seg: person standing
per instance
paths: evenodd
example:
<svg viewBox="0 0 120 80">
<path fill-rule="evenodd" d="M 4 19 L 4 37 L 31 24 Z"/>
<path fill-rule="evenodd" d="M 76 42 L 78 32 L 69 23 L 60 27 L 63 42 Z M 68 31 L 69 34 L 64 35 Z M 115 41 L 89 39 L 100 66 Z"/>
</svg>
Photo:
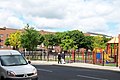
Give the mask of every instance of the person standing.
<svg viewBox="0 0 120 80">
<path fill-rule="evenodd" d="M 62 54 L 58 53 L 58 64 L 61 64 L 61 55 Z"/>
<path fill-rule="evenodd" d="M 62 52 L 61 57 L 61 63 L 64 64 L 65 64 L 65 56 L 64 52 Z"/>
</svg>

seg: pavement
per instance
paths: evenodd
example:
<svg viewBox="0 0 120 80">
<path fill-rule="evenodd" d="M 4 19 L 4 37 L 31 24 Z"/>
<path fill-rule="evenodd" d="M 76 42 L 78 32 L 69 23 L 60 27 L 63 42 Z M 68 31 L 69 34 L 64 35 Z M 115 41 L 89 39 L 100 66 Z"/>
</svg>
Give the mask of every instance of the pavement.
<svg viewBox="0 0 120 80">
<path fill-rule="evenodd" d="M 111 66 L 104 66 L 92 64 L 86 63 L 70 63 L 62 64 L 58 64 L 58 62 L 56 61 L 31 61 L 31 64 L 34 65 L 56 65 L 65 66 L 78 67 L 87 68 L 96 69 L 107 70 L 116 71 L 120 72 L 120 71 L 119 67 Z"/>
</svg>

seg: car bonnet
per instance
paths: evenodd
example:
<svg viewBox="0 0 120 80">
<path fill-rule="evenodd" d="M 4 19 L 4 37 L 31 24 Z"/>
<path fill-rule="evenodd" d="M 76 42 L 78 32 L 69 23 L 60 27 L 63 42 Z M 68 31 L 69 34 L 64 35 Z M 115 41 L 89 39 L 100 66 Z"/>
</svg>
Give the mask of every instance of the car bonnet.
<svg viewBox="0 0 120 80">
<path fill-rule="evenodd" d="M 35 67 L 30 64 L 28 64 L 26 65 L 13 66 L 4 66 L 3 68 L 7 71 L 12 71 L 16 74 L 22 74 L 33 73 L 33 72 L 35 68 Z"/>
</svg>

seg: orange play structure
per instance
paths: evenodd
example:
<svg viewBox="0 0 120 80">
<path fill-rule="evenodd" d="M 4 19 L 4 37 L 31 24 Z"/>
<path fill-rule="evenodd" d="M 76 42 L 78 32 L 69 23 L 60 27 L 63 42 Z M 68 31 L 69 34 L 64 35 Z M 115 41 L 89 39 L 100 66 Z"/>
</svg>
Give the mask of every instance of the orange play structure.
<svg viewBox="0 0 120 80">
<path fill-rule="evenodd" d="M 118 58 L 117 59 L 118 55 L 118 45 L 119 41 L 118 43 L 118 37 L 115 37 L 113 38 L 109 41 L 107 43 L 107 53 L 109 56 L 109 57 L 114 59 L 114 63 L 116 63 L 116 62 Z"/>
<path fill-rule="evenodd" d="M 108 55 L 107 52 L 103 49 L 99 48 L 95 48 L 93 51 L 93 62 L 94 64 L 98 63 L 102 63 L 103 61 L 104 60 L 104 62 L 108 62 L 112 59 L 109 57 L 109 53 Z M 104 58 L 104 59 L 103 59 L 103 58 Z"/>
<path fill-rule="evenodd" d="M 95 64 L 99 61 L 101 64 L 102 60 L 102 55 L 101 55 L 103 51 L 104 50 L 97 48 L 95 48 L 92 53 L 93 55 L 93 63 Z"/>
</svg>

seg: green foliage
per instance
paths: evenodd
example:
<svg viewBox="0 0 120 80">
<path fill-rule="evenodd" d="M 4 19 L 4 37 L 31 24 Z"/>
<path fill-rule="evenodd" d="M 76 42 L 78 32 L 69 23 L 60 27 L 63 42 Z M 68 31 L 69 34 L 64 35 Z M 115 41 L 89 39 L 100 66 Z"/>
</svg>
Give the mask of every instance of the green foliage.
<svg viewBox="0 0 120 80">
<path fill-rule="evenodd" d="M 22 33 L 21 38 L 22 47 L 27 49 L 28 50 L 35 50 L 38 44 L 39 46 L 43 41 L 44 39 L 40 33 L 33 28 L 31 27 L 28 26 L 30 25 L 27 25 L 24 30 L 26 30 Z"/>
<path fill-rule="evenodd" d="M 93 50 L 92 43 L 93 45 L 93 36 L 85 36 L 82 42 L 81 43 L 83 48 L 84 48 L 88 49 Z"/>
<path fill-rule="evenodd" d="M 107 38 L 104 36 L 103 35 L 103 40 L 105 44 L 105 46 L 110 39 L 111 41 L 111 38 Z"/>
<path fill-rule="evenodd" d="M 78 30 L 74 30 L 72 31 L 68 31 L 67 34 L 74 42 L 74 46 L 75 44 L 78 48 L 82 47 L 82 42 L 84 38 L 84 34 L 80 31 Z"/>
<path fill-rule="evenodd" d="M 10 45 L 9 39 L 8 37 L 5 41 L 5 45 L 8 46 Z"/>
<path fill-rule="evenodd" d="M 45 34 L 44 37 L 44 42 L 43 42 L 46 47 L 48 48 L 48 46 L 55 46 L 57 43 L 57 36 L 56 38 L 55 34 Z"/>
<path fill-rule="evenodd" d="M 38 40 L 38 44 L 39 46 L 42 42 L 43 44 L 44 38 L 41 34 L 40 34 L 39 35 Z"/>
<path fill-rule="evenodd" d="M 56 38 L 56 45 L 60 45 L 62 40 L 66 38 L 66 36 L 69 36 L 65 33 L 67 32 L 58 32 L 55 34 Z"/>
<path fill-rule="evenodd" d="M 84 39 L 84 35 L 81 31 L 75 30 L 71 31 L 63 32 L 56 33 L 57 38 L 58 42 L 57 40 L 59 46 L 60 45 L 65 47 L 62 48 L 66 50 L 67 49 L 76 49 L 82 47 L 81 44 L 82 46 L 82 40 Z M 65 44 L 66 45 L 64 45 L 64 44 Z"/>
<path fill-rule="evenodd" d="M 67 50 L 76 49 L 77 47 L 78 46 L 74 45 L 74 41 L 72 39 L 71 40 L 69 36 L 66 36 L 66 38 L 62 40 L 60 46 L 64 49 L 62 50 Z"/>
<path fill-rule="evenodd" d="M 106 42 L 110 39 L 108 38 L 107 38 L 103 36 L 104 37 L 100 36 L 93 36 L 95 37 L 91 36 L 84 36 L 84 35 L 81 31 L 77 30 L 73 30 L 73 31 L 59 32 L 55 34 L 56 38 L 56 42 L 54 39 L 54 41 L 56 45 L 61 45 L 59 46 L 63 47 L 64 50 L 74 49 L 81 48 L 91 49 L 92 50 L 97 47 L 100 48 L 105 48 L 106 46 Z"/>
<path fill-rule="evenodd" d="M 18 49 L 21 45 L 21 39 L 20 41 L 21 32 L 20 31 L 16 31 L 15 33 L 10 34 L 9 38 L 9 42 L 12 47 L 13 45 L 13 49 L 17 49 L 18 51 Z"/>
<path fill-rule="evenodd" d="M 5 45 L 8 45 L 6 46 L 10 45 L 16 48 L 20 47 L 21 45 L 24 49 L 25 48 L 28 50 L 35 50 L 37 47 L 37 45 L 41 45 L 39 44 L 44 43 L 44 44 L 48 49 L 49 45 L 51 47 L 58 45 L 56 46 L 60 46 L 64 49 L 62 50 L 68 50 L 75 49 L 73 50 L 80 48 L 92 49 L 91 50 L 94 48 L 105 48 L 106 44 L 106 43 L 109 39 L 109 38 L 98 36 L 93 36 L 95 37 L 89 36 L 84 36 L 84 33 L 83 35 L 82 31 L 77 30 L 62 32 L 58 32 L 54 34 L 48 34 L 42 35 L 37 31 L 33 28 L 31 27 L 29 27 L 28 23 L 26 27 L 25 25 L 24 32 L 23 31 L 21 35 L 21 32 L 17 31 L 16 33 L 11 34 L 9 38 L 6 39 Z"/>
<path fill-rule="evenodd" d="M 94 36 L 93 39 L 93 48 L 105 48 L 106 46 L 105 41 L 104 43 L 103 37 L 99 36 Z"/>
</svg>

